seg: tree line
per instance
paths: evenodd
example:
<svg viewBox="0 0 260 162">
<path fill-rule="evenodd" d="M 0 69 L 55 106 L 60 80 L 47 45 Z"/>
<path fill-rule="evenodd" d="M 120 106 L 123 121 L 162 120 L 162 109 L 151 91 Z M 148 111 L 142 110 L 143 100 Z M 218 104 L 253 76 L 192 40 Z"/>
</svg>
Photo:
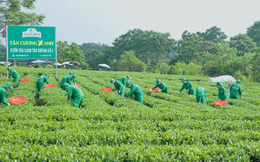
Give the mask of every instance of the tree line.
<svg viewBox="0 0 260 162">
<path fill-rule="evenodd" d="M 186 30 L 183 32 L 180 40 L 176 40 L 171 37 L 170 33 L 163 33 L 151 30 L 146 31 L 139 29 L 130 30 L 116 38 L 111 46 L 104 44 L 88 43 L 84 43 L 80 45 L 73 43 L 69 44 L 65 41 L 59 41 L 57 48 L 58 62 L 73 61 L 78 61 L 82 64 L 81 68 L 99 70 L 98 64 L 103 63 L 110 65 L 112 70 L 137 71 L 144 71 L 156 73 L 187 75 L 200 75 L 217 76 L 227 74 L 234 76 L 245 81 L 260 81 L 260 27 L 260 21 L 257 21 L 247 28 L 246 33 L 241 33 L 232 37 L 227 41 L 228 36 L 218 27 L 214 26 L 208 29 L 204 32 L 200 32 L 192 33 Z M 1 37 L 5 38 L 5 25 L 41 25 L 45 16 L 32 13 L 28 13 L 22 12 L 22 8 L 29 9 L 34 9 L 35 0 L 17 0 L 15 1 L 7 0 L 1 1 L 0 18 L 0 33 Z M 5 46 L 0 45 L 0 59 L 5 61 Z"/>
</svg>

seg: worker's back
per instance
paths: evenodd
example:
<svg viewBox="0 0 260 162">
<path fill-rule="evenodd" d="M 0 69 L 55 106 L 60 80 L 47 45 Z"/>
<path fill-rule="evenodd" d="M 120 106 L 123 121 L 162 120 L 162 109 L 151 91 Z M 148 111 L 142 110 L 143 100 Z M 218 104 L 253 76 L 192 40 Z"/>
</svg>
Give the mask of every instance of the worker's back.
<svg viewBox="0 0 260 162">
<path fill-rule="evenodd" d="M 69 86 L 68 85 L 68 89 L 67 87 L 69 93 L 69 90 L 72 94 L 71 98 L 73 99 L 77 97 L 83 97 L 84 96 L 82 91 L 79 87 L 75 86 L 71 86 L 73 85 Z"/>
</svg>

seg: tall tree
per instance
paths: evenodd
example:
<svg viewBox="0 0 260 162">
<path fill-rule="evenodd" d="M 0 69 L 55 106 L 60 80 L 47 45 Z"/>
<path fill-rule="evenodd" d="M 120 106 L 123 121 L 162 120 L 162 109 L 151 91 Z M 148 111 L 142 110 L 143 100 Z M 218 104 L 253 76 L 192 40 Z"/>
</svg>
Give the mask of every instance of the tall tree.
<svg viewBox="0 0 260 162">
<path fill-rule="evenodd" d="M 69 61 L 77 61 L 81 63 L 85 61 L 85 56 L 84 58 L 83 51 L 81 50 L 79 50 L 79 46 L 75 43 L 70 44 L 72 45 L 68 45 L 66 41 L 62 42 L 60 41 L 58 42 L 57 51 L 58 55 L 62 54 L 61 55 L 58 59 L 60 62 Z"/>
<path fill-rule="evenodd" d="M 129 51 L 131 50 L 135 51 L 136 57 L 145 62 L 148 62 L 148 60 L 153 59 L 157 59 L 157 60 L 163 56 L 164 55 L 170 52 L 175 45 L 175 40 L 171 38 L 169 33 L 163 33 L 152 31 L 144 31 L 140 29 L 136 29 L 132 30 L 129 30 L 126 34 L 122 35 L 115 39 L 113 43 L 114 47 L 114 59 L 120 59 L 120 55 L 125 51 Z"/>
<path fill-rule="evenodd" d="M 247 28 L 247 35 L 251 38 L 252 38 L 255 43 L 257 43 L 257 46 L 260 47 L 260 20 L 255 22 L 253 22 L 255 23 L 251 26 Z"/>
<path fill-rule="evenodd" d="M 182 39 L 179 42 L 179 46 L 177 51 L 178 55 L 176 57 L 176 61 L 183 61 L 188 64 L 188 63 L 193 62 L 200 62 L 202 59 L 202 55 L 204 52 L 208 52 L 209 49 L 211 49 L 214 43 L 212 42 L 207 41 L 203 41 L 203 39 L 204 38 L 200 37 L 194 33 L 189 33 L 188 31 L 184 31 L 182 35 Z"/>
<path fill-rule="evenodd" d="M 92 49 L 96 49 L 97 50 L 102 54 L 104 54 L 103 49 L 104 51 L 104 49 L 107 45 L 106 44 L 102 44 L 98 43 L 99 44 L 93 43 L 84 43 L 81 45 L 79 45 L 80 50 L 82 50 L 84 55 L 85 55 L 88 50 Z"/>
<path fill-rule="evenodd" d="M 221 29 L 216 26 L 215 26 L 211 27 L 212 28 L 206 30 L 206 32 L 197 32 L 197 35 L 204 38 L 204 40 L 210 41 L 214 41 L 212 42 L 216 43 L 226 39 L 227 37 L 227 36 L 223 31 L 222 33 Z"/>
<path fill-rule="evenodd" d="M 145 71 L 145 70 L 147 67 L 147 65 L 139 60 L 135 55 L 135 52 L 133 51 L 125 51 L 124 54 L 121 55 L 120 64 L 120 69 L 123 71 L 132 71 L 141 72 Z"/>
<path fill-rule="evenodd" d="M 239 34 L 235 36 L 230 38 L 230 43 L 229 41 L 230 47 L 235 47 L 237 50 L 237 55 L 240 56 L 244 55 L 245 53 L 254 52 L 257 48 L 257 46 L 255 42 L 253 42 L 253 40 L 246 34 Z"/>
<path fill-rule="evenodd" d="M 236 48 L 230 48 L 228 43 L 222 42 L 220 43 L 218 43 L 217 46 L 218 50 L 216 54 L 204 53 L 204 55 L 203 59 L 206 60 L 206 64 L 203 67 L 203 69 L 206 75 L 213 76 L 225 75 L 226 74 L 233 75 L 235 71 L 234 70 L 231 65 L 232 65 L 232 61 L 236 58 Z"/>
<path fill-rule="evenodd" d="M 23 25 L 37 25 L 35 26 L 42 24 L 45 17 L 44 15 L 38 15 L 35 13 L 27 13 L 22 11 L 23 9 L 27 9 L 32 10 L 35 8 L 34 4 L 36 0 L 0 0 L 0 5 L 1 3 L 0 10 L 0 37 L 5 37 L 6 35 L 6 25 L 18 25 L 16 26 Z"/>
</svg>

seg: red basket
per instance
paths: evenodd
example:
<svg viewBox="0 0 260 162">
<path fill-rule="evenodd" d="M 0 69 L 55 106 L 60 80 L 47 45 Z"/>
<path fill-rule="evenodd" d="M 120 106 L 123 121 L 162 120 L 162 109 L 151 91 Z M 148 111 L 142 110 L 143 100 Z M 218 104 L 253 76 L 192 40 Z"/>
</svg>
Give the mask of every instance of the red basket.
<svg viewBox="0 0 260 162">
<path fill-rule="evenodd" d="M 23 82 L 29 82 L 29 78 L 21 78 L 20 81 Z"/>
<path fill-rule="evenodd" d="M 55 86 L 56 85 L 52 83 L 50 84 L 45 84 L 44 87 L 47 88 L 51 88 Z"/>
<path fill-rule="evenodd" d="M 152 92 L 158 92 L 159 89 L 157 88 L 156 87 L 153 91 L 152 88 L 149 88 L 149 91 Z"/>
<path fill-rule="evenodd" d="M 24 104 L 26 102 L 27 98 L 22 96 L 15 96 L 10 98 L 10 102 L 13 104 Z"/>
<path fill-rule="evenodd" d="M 79 87 L 81 86 L 78 84 L 73 85 Z"/>
<path fill-rule="evenodd" d="M 102 86 L 102 91 L 112 91 L 113 88 L 103 87 Z"/>
<path fill-rule="evenodd" d="M 227 101 L 225 100 L 217 100 L 216 102 L 215 100 L 215 105 L 219 106 L 226 105 L 227 105 Z"/>
</svg>

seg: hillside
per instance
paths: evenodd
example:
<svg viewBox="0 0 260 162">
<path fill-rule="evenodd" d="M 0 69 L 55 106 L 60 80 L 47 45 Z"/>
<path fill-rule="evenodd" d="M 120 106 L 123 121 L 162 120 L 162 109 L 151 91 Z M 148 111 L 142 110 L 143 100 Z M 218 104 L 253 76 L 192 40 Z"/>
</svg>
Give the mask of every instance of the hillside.
<svg viewBox="0 0 260 162">
<path fill-rule="evenodd" d="M 59 87 L 59 83 L 64 74 L 68 74 L 70 70 L 58 69 L 58 80 L 55 79 L 55 69 L 36 69 L 17 67 L 13 67 L 19 74 L 21 78 L 30 78 L 30 82 L 19 83 L 19 86 L 12 83 L 15 88 L 8 94 L 7 98 L 14 96 L 24 96 L 28 98 L 27 102 L 23 105 L 13 105 L 9 108 L 0 103 L 0 149 L 0 159 L 5 160 L 36 161 L 77 161 L 172 161 L 176 160 L 187 161 L 260 161 L 260 144 L 260 118 L 259 107 L 260 87 L 258 83 L 241 83 L 243 98 L 236 100 L 230 100 L 229 111 L 225 107 L 215 107 L 214 102 L 217 98 L 218 89 L 215 83 L 207 82 L 208 77 L 165 75 L 150 73 L 93 71 L 73 70 L 77 76 L 76 80 L 84 94 L 83 108 L 74 108 L 71 101 L 67 101 L 67 93 Z M 115 87 L 109 81 L 110 77 L 116 79 L 130 74 L 132 83 L 137 83 L 144 92 L 144 105 L 129 98 L 125 100 L 114 92 L 103 92 L 102 87 Z M 181 78 L 185 77 L 193 83 L 194 88 L 203 87 L 208 91 L 207 104 L 198 106 L 195 96 L 191 96 L 184 92 L 177 94 L 182 85 Z M 46 72 L 50 74 L 49 82 L 57 84 L 54 88 L 45 88 L 41 90 L 40 100 L 36 103 L 34 97 L 36 93 L 35 85 L 37 78 Z M 169 94 L 155 93 L 149 93 L 148 88 L 153 87 L 157 78 L 168 85 Z M 8 82 L 5 78 L 0 79 L 1 86 Z M 6 73 L 6 67 L 0 67 L 0 73 Z M 224 83 L 226 90 L 229 83 Z M 126 87 L 126 93 L 131 91 Z"/>
</svg>

